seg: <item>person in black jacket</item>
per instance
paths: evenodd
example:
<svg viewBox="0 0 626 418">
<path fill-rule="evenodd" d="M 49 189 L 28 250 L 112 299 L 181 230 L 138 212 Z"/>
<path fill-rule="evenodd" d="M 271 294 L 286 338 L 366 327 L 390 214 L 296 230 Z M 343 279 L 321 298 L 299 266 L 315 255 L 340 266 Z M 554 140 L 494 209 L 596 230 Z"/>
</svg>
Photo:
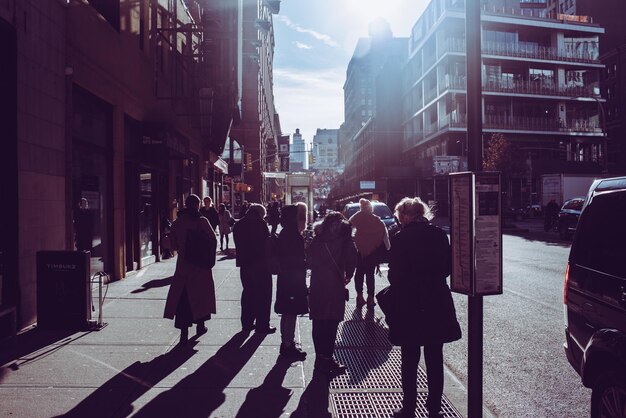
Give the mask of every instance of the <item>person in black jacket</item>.
<svg viewBox="0 0 626 418">
<path fill-rule="evenodd" d="M 236 264 L 240 269 L 240 275 L 243 287 L 241 299 L 241 320 L 243 331 L 250 331 L 255 328 L 257 332 L 269 334 L 276 332 L 276 327 L 271 327 L 269 322 L 272 296 L 272 277 L 268 270 L 266 261 L 265 244 L 269 236 L 268 226 L 264 219 L 266 212 L 265 208 L 259 204 L 251 204 L 244 217 L 234 224 L 233 233 L 236 249 Z"/>
<path fill-rule="evenodd" d="M 204 206 L 200 210 L 201 215 L 207 218 L 213 230 L 216 232 L 219 224 L 219 217 L 218 213 L 213 204 L 212 198 L 207 196 L 203 198 Z"/>
<path fill-rule="evenodd" d="M 389 338 L 393 344 L 401 346 L 401 367 L 403 394 L 402 409 L 395 411 L 394 417 L 414 417 L 417 399 L 416 379 L 421 347 L 423 346 L 427 371 L 428 395 L 426 406 L 430 417 L 439 416 L 444 383 L 443 360 L 443 344 L 460 339 L 461 334 L 450 290 L 446 282 L 451 269 L 451 251 L 447 235 L 439 228 L 431 224 L 432 214 L 429 207 L 419 198 L 404 198 L 396 206 L 395 211 L 402 227 L 401 231 L 392 238 L 388 276 L 391 286 L 391 291 L 395 298 L 396 306 L 393 316 L 387 318 L 390 330 Z"/>
<path fill-rule="evenodd" d="M 275 308 L 275 312 L 281 315 L 280 329 L 281 333 L 281 340 L 280 355 L 303 361 L 307 354 L 295 345 L 295 331 L 297 320 L 297 315 L 302 315 L 308 313 L 308 307 L 306 279 L 306 265 L 304 243 L 304 239 L 298 228 L 298 214 L 296 205 L 290 205 L 283 208 L 280 219 L 282 229 L 278 236 L 277 255 L 279 260 L 280 270 L 278 275 Z"/>
</svg>

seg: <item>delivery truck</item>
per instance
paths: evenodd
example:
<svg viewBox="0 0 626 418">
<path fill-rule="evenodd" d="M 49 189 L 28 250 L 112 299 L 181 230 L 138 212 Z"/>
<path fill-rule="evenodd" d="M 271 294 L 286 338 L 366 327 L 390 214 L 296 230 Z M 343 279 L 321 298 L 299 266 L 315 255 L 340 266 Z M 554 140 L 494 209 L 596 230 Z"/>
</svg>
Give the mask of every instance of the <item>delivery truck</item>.
<svg viewBox="0 0 626 418">
<path fill-rule="evenodd" d="M 543 209 L 553 198 L 560 207 L 565 201 L 575 197 L 586 196 L 589 189 L 595 179 L 603 177 L 601 175 L 585 174 L 546 174 L 541 176 L 541 182 L 542 186 L 541 193 L 541 202 Z"/>
</svg>

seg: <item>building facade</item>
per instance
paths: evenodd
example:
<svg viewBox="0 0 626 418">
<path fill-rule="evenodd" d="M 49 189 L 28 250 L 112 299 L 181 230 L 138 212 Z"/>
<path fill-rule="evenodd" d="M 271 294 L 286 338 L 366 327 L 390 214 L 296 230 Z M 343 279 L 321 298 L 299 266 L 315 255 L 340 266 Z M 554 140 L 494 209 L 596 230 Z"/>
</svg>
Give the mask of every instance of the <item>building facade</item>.
<svg viewBox="0 0 626 418">
<path fill-rule="evenodd" d="M 227 169 L 219 158 L 232 123 L 237 123 L 238 83 L 237 79 L 238 57 L 236 46 L 239 7 L 237 2 L 217 0 L 156 1 L 152 0 L 72 1 L 4 0 L 0 2 L 0 51 L 7 63 L 1 66 L 3 111 L 2 196 L 9 204 L 0 246 L 0 304 L 16 307 L 18 328 L 37 321 L 37 289 L 36 252 L 44 250 L 74 250 L 78 204 L 85 199 L 90 226 L 91 273 L 103 270 L 114 281 L 161 258 L 161 232 L 164 219 L 172 220 L 190 192 L 220 198 L 222 176 Z"/>
<path fill-rule="evenodd" d="M 583 16 L 564 19 L 559 15 L 554 16 L 541 9 L 523 9 L 524 1 L 517 2 L 492 0 L 484 4 L 481 17 L 482 33 L 482 74 L 483 153 L 487 152 L 490 137 L 498 132 L 516 147 L 521 165 L 505 187 L 505 205 L 521 207 L 537 199 L 539 175 L 547 173 L 602 173 L 606 160 L 601 119 L 600 74 L 604 67 L 599 58 L 599 38 L 604 29 Z M 467 157 L 466 130 L 465 2 L 452 0 L 433 0 L 413 27 L 410 41 L 409 59 L 404 71 L 403 106 L 403 151 L 415 161 L 419 176 L 418 193 L 429 200 L 447 201 L 447 182 L 444 177 L 442 187 L 437 188 L 437 175 L 441 173 L 442 157 L 457 157 L 459 161 L 446 167 L 462 167 Z"/>
<path fill-rule="evenodd" d="M 246 184 L 251 185 L 251 191 L 245 194 L 245 200 L 252 202 L 266 202 L 267 196 L 271 195 L 268 184 L 264 181 L 264 172 L 275 171 L 275 161 L 278 148 L 277 142 L 280 132 L 276 125 L 276 115 L 273 91 L 273 62 L 275 42 L 273 24 L 273 15 L 280 12 L 280 0 L 243 0 L 242 26 L 243 36 L 241 46 L 242 58 L 241 123 L 231 130 L 231 137 L 244 147 L 245 152 L 251 154 L 252 168 L 246 175 Z"/>
<path fill-rule="evenodd" d="M 338 136 L 338 129 L 320 129 L 318 128 L 313 138 L 313 142 L 312 155 L 314 160 L 310 167 L 311 169 L 316 170 L 336 169 L 338 165 L 338 144 L 337 140 Z"/>
<path fill-rule="evenodd" d="M 292 136 L 292 141 L 290 147 L 289 167 L 289 171 L 294 172 L 299 172 L 304 171 L 308 169 L 308 160 L 306 150 L 306 146 L 305 141 L 300 133 L 300 129 L 296 129 L 296 132 Z"/>
</svg>

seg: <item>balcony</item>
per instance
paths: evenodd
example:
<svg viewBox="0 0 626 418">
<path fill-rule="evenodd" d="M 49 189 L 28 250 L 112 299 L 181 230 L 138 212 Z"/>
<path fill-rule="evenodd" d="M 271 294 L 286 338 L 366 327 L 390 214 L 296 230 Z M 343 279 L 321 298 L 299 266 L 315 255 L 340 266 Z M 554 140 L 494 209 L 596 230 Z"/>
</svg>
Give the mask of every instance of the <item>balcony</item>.
<svg viewBox="0 0 626 418">
<path fill-rule="evenodd" d="M 467 88 L 467 83 L 466 76 L 453 76 L 445 75 L 440 81 L 440 93 L 442 93 L 446 90 L 451 90 L 449 89 L 457 90 L 461 90 L 465 91 Z"/>
<path fill-rule="evenodd" d="M 513 116 L 497 115 L 485 115 L 483 123 L 483 129 L 515 130 L 536 131 L 584 133 L 602 134 L 602 130 L 598 125 L 597 121 L 593 119 L 571 119 L 566 121 L 555 119 L 536 117 Z"/>
<path fill-rule="evenodd" d="M 597 95 L 594 91 L 595 86 L 575 87 L 557 86 L 555 83 L 535 81 L 503 79 L 492 81 L 484 82 L 482 87 L 484 92 L 489 92 L 513 94 L 522 94 L 550 96 L 569 97 L 596 97 Z"/>
<path fill-rule="evenodd" d="M 504 57 L 511 57 L 529 59 L 535 59 L 584 63 L 599 64 L 598 53 L 597 49 L 593 48 L 585 52 L 565 49 L 547 46 L 540 46 L 522 43 L 488 42 L 484 42 L 481 49 L 483 55 L 492 55 Z M 465 53 L 466 49 L 466 44 L 464 39 L 458 38 L 448 38 L 439 52 L 439 57 L 447 53 Z"/>
</svg>

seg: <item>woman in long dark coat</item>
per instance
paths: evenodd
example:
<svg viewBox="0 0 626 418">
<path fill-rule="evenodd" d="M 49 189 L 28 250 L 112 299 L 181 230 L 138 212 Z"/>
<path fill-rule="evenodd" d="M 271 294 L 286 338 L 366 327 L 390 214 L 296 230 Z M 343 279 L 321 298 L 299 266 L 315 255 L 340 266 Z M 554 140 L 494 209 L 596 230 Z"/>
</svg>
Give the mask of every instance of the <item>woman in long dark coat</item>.
<svg viewBox="0 0 626 418">
<path fill-rule="evenodd" d="M 173 249 L 178 251 L 175 273 L 167 297 L 164 314 L 164 318 L 175 319 L 175 327 L 181 330 L 180 342 L 184 344 L 188 339 L 188 329 L 193 323 L 197 323 L 197 334 L 202 334 L 207 331 L 204 322 L 216 313 L 216 302 L 214 284 L 210 265 L 215 263 L 215 253 L 217 242 L 214 232 L 206 218 L 200 215 L 199 211 L 200 199 L 195 195 L 191 195 L 185 200 L 186 207 L 172 225 L 171 243 Z M 198 265 L 190 260 L 187 253 L 192 250 L 186 247 L 191 244 L 187 238 L 192 233 L 200 233 L 205 239 L 201 241 L 207 244 L 205 249 L 209 259 L 208 265 Z"/>
<path fill-rule="evenodd" d="M 423 346 L 427 370 L 428 386 L 428 395 L 426 406 L 430 417 L 439 415 L 444 382 L 443 369 L 443 344 L 460 339 L 461 334 L 450 290 L 446 282 L 451 268 L 451 253 L 447 234 L 429 222 L 432 217 L 429 207 L 418 198 L 404 198 L 396 205 L 395 212 L 403 228 L 392 239 L 388 277 L 391 284 L 391 291 L 396 300 L 396 310 L 393 316 L 387 318 L 389 325 L 391 342 L 401 346 L 402 365 L 403 408 L 393 413 L 397 417 L 414 417 L 417 397 L 416 379 L 421 347 Z"/>
<path fill-rule="evenodd" d="M 282 229 L 278 236 L 277 255 L 279 259 L 280 271 L 278 275 L 275 308 L 275 312 L 281 315 L 280 329 L 281 333 L 281 340 L 280 355 L 304 361 L 307 354 L 295 345 L 295 331 L 297 320 L 297 315 L 302 315 L 308 313 L 308 306 L 306 280 L 306 263 L 303 236 L 298 230 L 297 206 L 291 205 L 283 208 L 280 218 Z"/>
<path fill-rule="evenodd" d="M 345 303 L 345 287 L 350 281 L 355 271 L 357 259 L 357 251 L 352 236 L 352 227 L 339 212 L 331 212 L 315 229 L 315 236 L 310 245 L 308 256 L 310 258 L 311 274 L 309 297 L 310 318 L 313 322 L 312 333 L 316 356 L 315 367 L 333 373 L 341 373 L 345 371 L 345 367 L 333 359 L 334 347 L 338 325 L 344 319 Z"/>
</svg>

